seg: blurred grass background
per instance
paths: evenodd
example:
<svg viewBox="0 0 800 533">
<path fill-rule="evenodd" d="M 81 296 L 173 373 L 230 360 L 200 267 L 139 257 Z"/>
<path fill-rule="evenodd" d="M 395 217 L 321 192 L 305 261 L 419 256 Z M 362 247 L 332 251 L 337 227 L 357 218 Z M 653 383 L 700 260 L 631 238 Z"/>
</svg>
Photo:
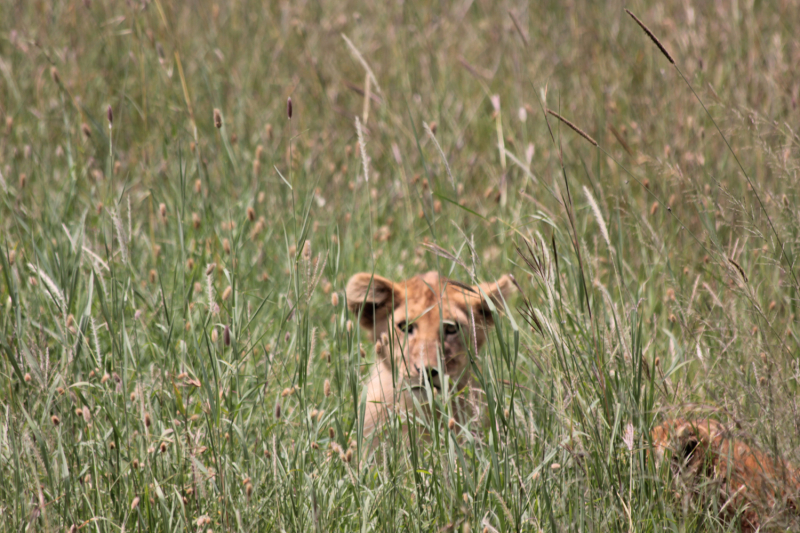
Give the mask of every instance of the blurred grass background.
<svg viewBox="0 0 800 533">
<path fill-rule="evenodd" d="M 737 524 L 717 518 L 724 500 L 687 498 L 648 457 L 649 429 L 667 416 L 711 416 L 734 426 L 743 438 L 780 457 L 799 459 L 797 278 L 800 55 L 800 7 L 793 0 L 665 3 L 465 1 L 440 3 L 136 1 L 4 2 L 0 2 L 0 228 L 3 233 L 0 287 L 0 512 L 5 530 L 176 531 L 180 530 L 449 531 L 737 531 Z M 445 420 L 428 421 L 433 438 L 406 440 L 396 419 L 376 448 L 358 431 L 362 378 L 375 358 L 363 331 L 348 328 L 343 289 L 350 274 L 365 270 L 399 280 L 430 268 L 467 283 L 513 273 L 523 287 L 472 368 L 484 391 L 486 421 L 449 431 Z M 628 7 L 657 35 L 708 109 L 708 115 L 674 68 L 623 9 Z M 597 148 L 544 110 L 553 109 L 597 141 Z M 356 136 L 356 117 L 363 125 L 364 151 Z M 460 260 L 430 252 L 434 244 Z M 629 424 L 635 440 L 622 442 Z"/>
</svg>

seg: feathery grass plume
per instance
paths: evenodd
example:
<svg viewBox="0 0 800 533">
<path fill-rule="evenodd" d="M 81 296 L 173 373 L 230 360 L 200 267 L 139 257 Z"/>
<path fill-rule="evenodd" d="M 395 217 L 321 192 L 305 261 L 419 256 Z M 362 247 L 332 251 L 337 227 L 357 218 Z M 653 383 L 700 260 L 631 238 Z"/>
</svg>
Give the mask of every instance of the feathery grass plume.
<svg viewBox="0 0 800 533">
<path fill-rule="evenodd" d="M 317 327 L 313 327 L 311 333 L 311 337 L 309 349 L 309 365 L 310 365 L 315 351 L 317 339 Z"/>
<path fill-rule="evenodd" d="M 293 108 L 292 101 L 291 97 L 288 97 L 287 102 L 287 115 L 289 120 L 291 120 L 293 115 Z"/>
<path fill-rule="evenodd" d="M 226 302 L 231 295 L 232 293 L 232 286 L 228 285 L 224 290 L 222 294 L 222 300 Z"/>
<path fill-rule="evenodd" d="M 667 51 L 660 41 L 639 18 L 626 8 L 625 11 L 642 29 L 659 49 L 669 61 L 673 65 L 676 63 L 672 57 Z"/>
<path fill-rule="evenodd" d="M 589 203 L 601 231 L 601 233 L 608 246 L 611 247 L 609 235 L 607 227 L 603 216 L 596 201 L 586 185 L 583 186 L 584 193 Z"/>
<path fill-rule="evenodd" d="M 333 307 L 337 307 L 339 303 L 339 297 L 337 292 L 333 292 L 331 295 L 331 304 Z"/>
<path fill-rule="evenodd" d="M 214 298 L 215 296 L 212 278 L 211 274 L 206 274 L 206 288 L 209 308 L 210 310 L 214 307 L 215 302 Z"/>
<path fill-rule="evenodd" d="M 455 181 L 450 168 L 448 160 L 436 138 L 434 131 L 436 127 L 435 121 L 431 127 L 427 122 L 423 122 L 423 127 L 430 137 L 439 153 L 442 160 L 444 164 L 449 178 L 454 189 L 455 187 Z"/>
<path fill-rule="evenodd" d="M 633 452 L 634 442 L 634 429 L 633 425 L 629 422 L 626 426 L 625 431 L 623 435 L 623 441 L 626 447 L 631 454 Z"/>
<path fill-rule="evenodd" d="M 95 321 L 93 317 L 90 317 L 90 323 L 92 331 L 93 340 L 95 351 L 95 355 L 99 360 L 101 352 L 100 353 L 100 348 L 97 333 L 97 329 Z"/>
<path fill-rule="evenodd" d="M 138 496 L 133 499 L 130 507 L 132 512 L 134 510 L 138 507 L 140 500 L 140 499 Z"/>
<path fill-rule="evenodd" d="M 331 384 L 329 379 L 325 379 L 323 389 L 324 395 L 325 397 L 329 397 L 331 393 Z"/>
<path fill-rule="evenodd" d="M 500 155 L 500 162 L 502 170 L 505 172 L 506 168 L 506 153 L 502 122 L 500 98 L 500 94 L 493 94 L 490 98 L 494 111 L 494 117 L 496 125 L 497 144 Z"/>
<path fill-rule="evenodd" d="M 128 241 L 123 228 L 122 222 L 120 218 L 116 209 L 111 211 L 112 220 L 117 233 L 118 242 L 119 240 L 121 256 L 123 264 L 128 264 L 128 252 L 127 243 Z"/>
<path fill-rule="evenodd" d="M 347 36 L 343 32 L 341 35 L 354 57 L 358 60 L 369 76 L 376 89 L 379 94 L 383 94 L 375 76 L 372 70 L 369 66 L 365 59 L 360 52 Z"/>
<path fill-rule="evenodd" d="M 54 302 L 58 306 L 63 310 L 66 310 L 66 302 L 62 293 L 53 280 L 49 276 L 34 265 L 28 262 L 28 268 L 42 280 L 47 288 L 50 295 Z"/>
<path fill-rule="evenodd" d="M 222 126 L 222 117 L 221 112 L 218 108 L 214 108 L 213 112 L 213 116 L 214 126 L 219 130 Z"/>
<path fill-rule="evenodd" d="M 113 113 L 111 105 L 108 105 L 107 110 L 107 117 L 109 124 L 109 128 L 111 128 L 113 124 Z"/>
<path fill-rule="evenodd" d="M 551 109 L 547 109 L 547 113 L 553 116 L 565 124 L 589 142 L 594 146 L 597 147 L 598 143 L 589 135 L 567 119 L 565 118 L 555 111 Z"/>
<path fill-rule="evenodd" d="M 366 152 L 364 138 L 361 124 L 360 119 L 356 117 L 355 121 L 360 154 L 362 161 L 363 170 L 364 174 L 365 182 L 369 182 L 368 166 L 369 168 L 369 158 Z"/>
</svg>

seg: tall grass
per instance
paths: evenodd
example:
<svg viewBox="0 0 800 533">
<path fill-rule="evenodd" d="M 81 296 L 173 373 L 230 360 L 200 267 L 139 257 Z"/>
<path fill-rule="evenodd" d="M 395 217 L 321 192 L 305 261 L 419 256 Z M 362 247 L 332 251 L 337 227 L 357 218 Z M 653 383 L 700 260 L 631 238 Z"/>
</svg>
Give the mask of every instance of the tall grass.
<svg viewBox="0 0 800 533">
<path fill-rule="evenodd" d="M 709 487 L 707 498 L 691 498 L 649 454 L 649 430 L 667 416 L 711 416 L 732 425 L 738 436 L 778 457 L 798 458 L 797 357 L 798 136 L 796 128 L 800 50 L 792 32 L 792 4 L 629 5 L 662 49 L 656 48 L 620 5 L 570 2 L 422 4 L 199 2 L 153 2 L 5 3 L 0 20 L 0 174 L 0 408 L 0 513 L 4 530 L 174 531 L 178 530 L 585 531 L 737 531 L 716 512 L 726 503 Z M 374 349 L 343 301 L 348 276 L 364 270 L 398 280 L 431 269 L 469 284 L 513 272 L 523 290 L 500 307 L 486 348 L 468 351 L 476 388 L 467 393 L 480 416 L 452 425 L 453 399 L 446 393 L 390 420 L 374 444 L 361 428 L 366 406 L 362 383 L 374 363 Z"/>
</svg>

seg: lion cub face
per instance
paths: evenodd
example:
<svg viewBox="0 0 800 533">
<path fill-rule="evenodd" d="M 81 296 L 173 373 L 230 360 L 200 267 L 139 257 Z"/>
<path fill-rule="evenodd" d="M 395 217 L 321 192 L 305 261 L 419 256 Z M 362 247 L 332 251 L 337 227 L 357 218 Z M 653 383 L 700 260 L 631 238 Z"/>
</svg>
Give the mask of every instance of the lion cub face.
<svg viewBox="0 0 800 533">
<path fill-rule="evenodd" d="M 459 388 L 465 385 L 468 364 L 467 342 L 480 349 L 486 338 L 485 327 L 491 323 L 491 315 L 484 294 L 502 308 L 500 297 L 508 294 L 512 286 L 512 278 L 503 275 L 497 282 L 471 287 L 439 276 L 437 272 L 429 272 L 401 282 L 396 282 L 368 273 L 360 273 L 351 277 L 346 288 L 347 303 L 350 311 L 359 316 L 361 327 L 370 332 L 374 339 L 383 341 L 377 363 L 378 371 L 388 376 L 390 385 L 393 368 L 397 369 L 397 378 L 412 391 L 423 391 L 427 380 L 433 388 L 441 389 L 445 381 L 443 374 L 449 377 L 449 382 Z M 384 396 L 389 396 L 391 391 L 382 390 Z"/>
</svg>

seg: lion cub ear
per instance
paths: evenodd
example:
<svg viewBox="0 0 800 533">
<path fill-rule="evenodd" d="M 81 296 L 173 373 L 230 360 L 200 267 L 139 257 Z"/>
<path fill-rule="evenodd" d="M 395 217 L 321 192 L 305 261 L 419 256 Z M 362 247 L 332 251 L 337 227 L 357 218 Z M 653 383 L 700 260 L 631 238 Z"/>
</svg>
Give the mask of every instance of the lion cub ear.
<svg viewBox="0 0 800 533">
<path fill-rule="evenodd" d="M 504 308 L 503 301 L 511 295 L 514 288 L 518 287 L 515 279 L 510 275 L 503 275 L 496 281 L 483 283 L 473 288 L 479 296 L 480 300 L 475 306 L 476 315 L 481 316 L 488 322 L 492 322 L 492 316 L 491 311 L 483 295 L 485 294 L 491 300 L 498 312 L 502 312 Z"/>
<path fill-rule="evenodd" d="M 400 294 L 391 280 L 363 271 L 352 276 L 348 282 L 345 290 L 348 309 L 353 313 L 360 317 L 360 323 L 363 328 L 370 331 L 374 329 L 377 322 L 386 318 L 391 311 L 400 303 Z"/>
</svg>

